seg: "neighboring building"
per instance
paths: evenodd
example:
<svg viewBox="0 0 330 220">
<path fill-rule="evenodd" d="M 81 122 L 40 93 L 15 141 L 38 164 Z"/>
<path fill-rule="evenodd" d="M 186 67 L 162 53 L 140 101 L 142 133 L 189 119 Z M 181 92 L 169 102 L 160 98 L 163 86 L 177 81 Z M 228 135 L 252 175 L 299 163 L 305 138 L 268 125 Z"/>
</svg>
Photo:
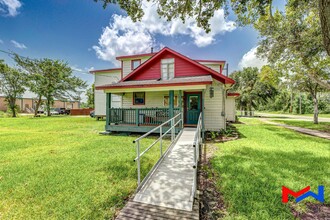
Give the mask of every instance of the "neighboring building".
<svg viewBox="0 0 330 220">
<path fill-rule="evenodd" d="M 18 107 L 20 112 L 27 113 L 34 113 L 35 109 L 36 102 L 36 98 L 30 98 L 35 96 L 28 93 L 27 92 L 27 95 L 25 95 L 21 98 L 17 98 L 16 103 L 16 104 Z M 80 103 L 77 101 L 65 101 L 55 100 L 53 106 L 51 107 L 55 108 L 59 108 L 74 109 L 80 108 Z M 7 104 L 5 101 L 5 97 L 0 95 L 0 111 L 6 111 L 7 109 Z M 43 109 L 43 106 L 41 106 L 39 110 Z M 46 101 L 44 98 L 43 101 Z"/>
<path fill-rule="evenodd" d="M 235 96 L 227 92 L 236 81 L 222 74 L 222 72 L 226 61 L 210 60 L 193 60 L 169 48 L 166 47 L 157 53 L 144 54 L 116 57 L 121 63 L 121 68 L 117 69 L 97 70 L 91 71 L 95 76 L 95 109 L 96 115 L 106 115 L 106 131 L 112 131 L 145 132 L 173 117 L 173 116 L 182 111 L 185 126 L 196 126 L 200 112 L 203 116 L 203 129 L 209 131 L 216 131 L 226 127 L 226 120 L 235 121 Z"/>
</svg>

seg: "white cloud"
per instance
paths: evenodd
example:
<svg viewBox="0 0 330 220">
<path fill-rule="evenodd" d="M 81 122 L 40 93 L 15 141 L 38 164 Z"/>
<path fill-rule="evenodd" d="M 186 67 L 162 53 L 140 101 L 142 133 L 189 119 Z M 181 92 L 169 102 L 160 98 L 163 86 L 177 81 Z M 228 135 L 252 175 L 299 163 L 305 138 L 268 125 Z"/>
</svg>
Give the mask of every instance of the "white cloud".
<svg viewBox="0 0 330 220">
<path fill-rule="evenodd" d="M 202 28 L 198 27 L 194 19 L 189 17 L 184 24 L 179 18 L 171 21 L 167 21 L 163 18 L 159 18 L 157 11 L 157 4 L 145 1 L 143 3 L 144 15 L 140 22 L 134 23 L 128 16 L 116 15 L 113 16 L 109 26 L 103 29 L 103 32 L 99 39 L 98 45 L 93 47 L 97 55 L 100 59 L 110 61 L 116 64 L 115 57 L 119 55 L 124 55 L 138 53 L 148 52 L 151 46 L 155 46 L 156 43 L 154 39 L 155 35 L 171 36 L 180 35 L 185 35 L 191 38 L 196 46 L 200 47 L 204 47 L 214 43 L 216 35 L 232 31 L 236 29 L 235 23 L 232 21 L 226 21 L 224 17 L 224 11 L 221 9 L 217 10 L 214 15 L 210 20 L 211 32 L 207 34 Z M 161 45 L 157 42 L 157 46 Z"/>
<path fill-rule="evenodd" d="M 259 69 L 263 66 L 267 64 L 267 61 L 263 59 L 257 57 L 256 53 L 257 51 L 257 47 L 253 47 L 252 49 L 245 54 L 243 56 L 238 65 L 240 69 L 243 69 L 245 67 L 258 67 Z"/>
<path fill-rule="evenodd" d="M 18 10 L 22 5 L 22 3 L 18 0 L 0 0 L 0 14 L 2 14 L 6 16 L 10 16 L 13 17 L 19 14 Z"/>
<path fill-rule="evenodd" d="M 21 49 L 27 49 L 27 47 L 22 43 L 20 43 L 14 40 L 11 40 L 11 44 L 12 43 L 14 47 Z"/>
<path fill-rule="evenodd" d="M 0 44 L 3 44 L 4 43 L 3 40 L 0 39 Z"/>
</svg>

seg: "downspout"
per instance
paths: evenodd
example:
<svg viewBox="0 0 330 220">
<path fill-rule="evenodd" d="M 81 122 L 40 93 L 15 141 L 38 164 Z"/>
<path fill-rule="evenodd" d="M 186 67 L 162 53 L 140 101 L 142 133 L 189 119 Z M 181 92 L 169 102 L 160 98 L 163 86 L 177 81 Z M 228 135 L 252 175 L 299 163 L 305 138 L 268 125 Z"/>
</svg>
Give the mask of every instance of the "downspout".
<svg viewBox="0 0 330 220">
<path fill-rule="evenodd" d="M 221 115 L 223 118 L 224 126 L 223 126 L 226 131 L 226 117 L 225 108 L 225 104 L 226 92 L 225 85 L 224 83 L 222 90 L 223 99 L 222 100 L 222 110 Z"/>
</svg>

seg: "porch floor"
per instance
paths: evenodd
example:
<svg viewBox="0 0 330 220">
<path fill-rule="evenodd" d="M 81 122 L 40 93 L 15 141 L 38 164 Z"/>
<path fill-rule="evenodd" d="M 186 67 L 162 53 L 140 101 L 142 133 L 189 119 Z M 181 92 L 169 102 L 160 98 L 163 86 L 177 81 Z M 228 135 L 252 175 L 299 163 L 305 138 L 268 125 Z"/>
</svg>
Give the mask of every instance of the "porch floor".
<svg viewBox="0 0 330 220">
<path fill-rule="evenodd" d="M 146 182 L 137 193 L 134 198 L 133 201 L 147 204 L 176 209 L 188 211 L 192 211 L 193 203 L 191 200 L 194 173 L 195 171 L 193 167 L 194 163 L 193 161 L 194 153 L 193 143 L 196 130 L 196 128 L 184 128 L 183 132 L 176 143 L 168 153 L 162 162 Z"/>
</svg>

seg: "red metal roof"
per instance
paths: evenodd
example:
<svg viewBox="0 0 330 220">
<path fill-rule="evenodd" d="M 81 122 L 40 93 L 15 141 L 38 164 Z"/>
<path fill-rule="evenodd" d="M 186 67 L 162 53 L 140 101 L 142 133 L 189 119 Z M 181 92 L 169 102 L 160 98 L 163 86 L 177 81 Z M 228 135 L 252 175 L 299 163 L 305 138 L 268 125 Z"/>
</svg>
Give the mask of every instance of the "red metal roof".
<svg viewBox="0 0 330 220">
<path fill-rule="evenodd" d="M 104 72 L 119 71 L 121 71 L 121 68 L 114 68 L 110 69 L 106 69 L 98 70 L 94 70 L 88 71 L 93 74 L 93 73 Z"/>
<path fill-rule="evenodd" d="M 110 84 L 99 86 L 96 87 L 97 90 L 110 89 L 132 88 L 146 88 L 153 87 L 174 86 L 195 85 L 205 85 L 212 84 L 212 77 L 209 75 L 205 75 L 203 76 L 185 77 L 170 79 L 172 80 L 145 80 L 127 81 Z"/>
<path fill-rule="evenodd" d="M 168 52 L 173 54 L 202 69 L 208 73 L 214 78 L 219 81 L 225 84 L 234 84 L 235 82 L 234 80 L 219 73 L 207 67 L 202 64 L 198 63 L 198 62 L 187 57 L 167 47 L 164 48 L 149 59 L 138 67 L 132 72 L 122 79 L 121 82 L 128 80 L 133 76 L 137 74 L 143 69 L 148 66 L 152 64 L 154 60 L 161 56 L 163 53 Z"/>
</svg>

